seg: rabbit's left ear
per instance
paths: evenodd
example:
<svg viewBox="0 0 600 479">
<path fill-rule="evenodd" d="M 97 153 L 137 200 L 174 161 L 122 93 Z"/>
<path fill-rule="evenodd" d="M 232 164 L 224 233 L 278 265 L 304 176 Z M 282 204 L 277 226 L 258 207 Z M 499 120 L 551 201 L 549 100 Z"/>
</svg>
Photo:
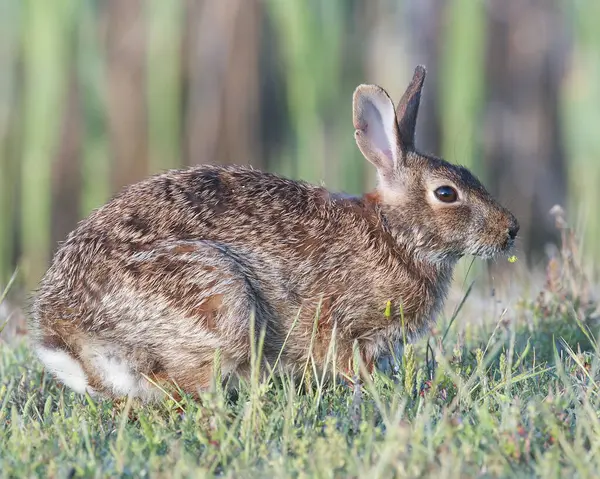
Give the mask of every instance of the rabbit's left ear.
<svg viewBox="0 0 600 479">
<path fill-rule="evenodd" d="M 355 129 L 355 138 L 358 146 L 365 158 L 375 165 L 381 178 L 391 178 L 392 177 L 400 159 L 399 138 L 398 124 L 393 104 L 387 93 L 380 87 L 373 85 L 361 85 L 354 91 L 353 102 L 353 121 Z"/>
<path fill-rule="evenodd" d="M 398 104 L 396 110 L 401 147 L 403 152 L 413 151 L 415 147 L 415 132 L 422 90 L 426 74 L 426 70 L 424 66 L 420 65 L 415 68 L 412 80 L 406 90 Z"/>
</svg>

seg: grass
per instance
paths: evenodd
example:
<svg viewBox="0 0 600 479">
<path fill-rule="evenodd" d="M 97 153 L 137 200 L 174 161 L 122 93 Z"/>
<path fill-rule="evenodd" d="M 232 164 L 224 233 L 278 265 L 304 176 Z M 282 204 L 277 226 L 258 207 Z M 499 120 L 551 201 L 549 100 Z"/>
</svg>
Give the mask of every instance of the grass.
<svg viewBox="0 0 600 479">
<path fill-rule="evenodd" d="M 407 346 L 394 374 L 377 373 L 362 384 L 308 382 L 300 391 L 287 377 L 273 377 L 261 383 L 256 374 L 233 395 L 216 386 L 197 402 L 184 396 L 179 402 L 170 397 L 152 406 L 131 401 L 96 401 L 64 389 L 45 373 L 24 341 L 10 346 L 0 342 L 0 476 L 5 477 L 206 477 L 418 477 L 436 475 L 443 477 L 593 477 L 600 468 L 600 353 L 594 336 L 597 330 L 597 305 L 589 300 L 587 281 L 574 254 L 574 238 L 564 226 L 562 254 L 549 264 L 546 285 L 535 299 L 523 299 L 492 322 L 453 321 L 467 313 L 457 311 L 434 337 Z"/>
</svg>

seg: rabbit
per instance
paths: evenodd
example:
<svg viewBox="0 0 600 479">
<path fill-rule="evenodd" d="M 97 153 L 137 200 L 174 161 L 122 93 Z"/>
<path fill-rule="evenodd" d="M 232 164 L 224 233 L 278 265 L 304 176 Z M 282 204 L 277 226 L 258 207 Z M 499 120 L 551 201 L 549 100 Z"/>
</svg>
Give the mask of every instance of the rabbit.
<svg viewBox="0 0 600 479">
<path fill-rule="evenodd" d="M 169 386 L 195 397 L 215 384 L 215 354 L 219 354 L 221 378 L 247 378 L 251 370 L 251 354 L 262 336 L 261 372 L 274 368 L 292 376 L 308 365 L 325 372 L 329 364 L 340 375 L 352 375 L 352 360 L 357 350 L 369 374 L 378 360 L 406 338 L 413 341 L 431 326 L 444 303 L 457 261 L 466 254 L 487 258 L 510 252 L 520 227 L 515 216 L 497 202 L 468 169 L 416 151 L 415 128 L 426 69 L 417 65 L 411 81 L 396 108 L 385 90 L 375 85 L 358 85 L 353 95 L 353 121 L 358 149 L 377 170 L 377 188 L 362 196 L 352 196 L 244 166 L 203 165 L 160 173 L 127 187 L 77 225 L 59 247 L 34 296 L 30 329 L 39 359 L 58 380 L 75 392 L 113 399 L 130 396 L 149 402 L 160 399 Z"/>
</svg>

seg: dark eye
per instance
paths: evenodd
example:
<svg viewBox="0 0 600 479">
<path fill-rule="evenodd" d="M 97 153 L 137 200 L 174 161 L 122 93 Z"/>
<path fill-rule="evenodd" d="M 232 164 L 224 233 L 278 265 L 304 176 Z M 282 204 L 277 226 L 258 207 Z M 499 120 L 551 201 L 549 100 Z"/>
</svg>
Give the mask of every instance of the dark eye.
<svg viewBox="0 0 600 479">
<path fill-rule="evenodd" d="M 448 186 L 442 186 L 437 188 L 434 193 L 437 198 L 441 201 L 447 203 L 451 203 L 456 202 L 458 198 L 458 194 L 456 190 L 452 187 Z"/>
</svg>

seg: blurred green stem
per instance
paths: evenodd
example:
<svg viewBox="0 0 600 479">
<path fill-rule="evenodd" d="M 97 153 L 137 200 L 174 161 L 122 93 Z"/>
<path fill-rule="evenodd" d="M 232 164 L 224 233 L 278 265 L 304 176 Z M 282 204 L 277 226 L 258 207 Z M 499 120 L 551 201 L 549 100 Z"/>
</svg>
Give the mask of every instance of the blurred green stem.
<svg viewBox="0 0 600 479">
<path fill-rule="evenodd" d="M 82 164 L 82 202 L 80 208 L 80 216 L 84 217 L 93 209 L 98 207 L 107 200 L 111 192 L 110 179 L 110 150 L 108 142 L 107 125 L 107 104 L 105 80 L 105 60 L 102 49 L 98 25 L 98 11 L 94 0 L 82 0 L 78 20 L 78 39 L 79 43 L 78 56 L 79 77 L 85 121 L 84 132 Z"/>
<path fill-rule="evenodd" d="M 485 43 L 485 3 L 468 0 L 452 0 L 447 7 L 448 21 L 443 36 L 441 59 L 441 71 L 439 85 L 440 90 L 442 131 L 442 155 L 447 159 L 477 170 L 480 164 L 477 160 L 477 148 L 481 143 L 480 138 L 481 132 L 479 128 L 483 103 L 485 75 L 484 65 Z"/>
<path fill-rule="evenodd" d="M 32 287 L 40 277 L 47 264 L 49 247 L 51 214 L 50 201 L 52 161 L 58 144 L 63 101 L 67 84 L 69 31 L 73 25 L 73 9 L 78 0 L 55 0 L 51 2 L 31 0 L 23 0 L 24 25 L 22 34 L 24 78 L 24 100 L 21 204 L 22 208 L 21 232 L 22 238 L 24 275 L 27 286 Z"/>
<path fill-rule="evenodd" d="M 267 0 L 267 8 L 273 18 L 286 70 L 285 74 L 291 118 L 296 139 L 295 150 L 296 177 L 313 182 L 320 182 L 325 177 L 327 142 L 334 141 L 326 136 L 326 127 L 323 120 L 324 112 L 335 108 L 335 101 L 341 81 L 341 29 L 344 18 L 343 11 L 344 3 L 339 0 L 329 0 L 328 2 Z"/>
<path fill-rule="evenodd" d="M 14 179 L 16 175 L 17 164 L 11 151 L 15 144 L 14 131 L 14 122 L 17 92 L 16 84 L 16 63 L 18 44 L 18 33 L 20 26 L 19 6 L 17 2 L 6 0 L 0 0 L 0 30 L 3 36 L 3 40 L 0 44 L 0 103 L 0 290 L 10 276 L 11 258 L 13 247 L 13 228 L 15 217 L 15 206 L 14 196 L 16 191 Z"/>
<path fill-rule="evenodd" d="M 180 140 L 181 136 L 181 84 L 180 69 L 181 57 L 180 52 L 182 39 L 184 6 L 182 0 L 147 0 L 148 38 L 148 74 L 147 78 L 149 119 L 149 137 L 150 167 L 152 172 L 180 166 L 181 162 Z"/>
</svg>

